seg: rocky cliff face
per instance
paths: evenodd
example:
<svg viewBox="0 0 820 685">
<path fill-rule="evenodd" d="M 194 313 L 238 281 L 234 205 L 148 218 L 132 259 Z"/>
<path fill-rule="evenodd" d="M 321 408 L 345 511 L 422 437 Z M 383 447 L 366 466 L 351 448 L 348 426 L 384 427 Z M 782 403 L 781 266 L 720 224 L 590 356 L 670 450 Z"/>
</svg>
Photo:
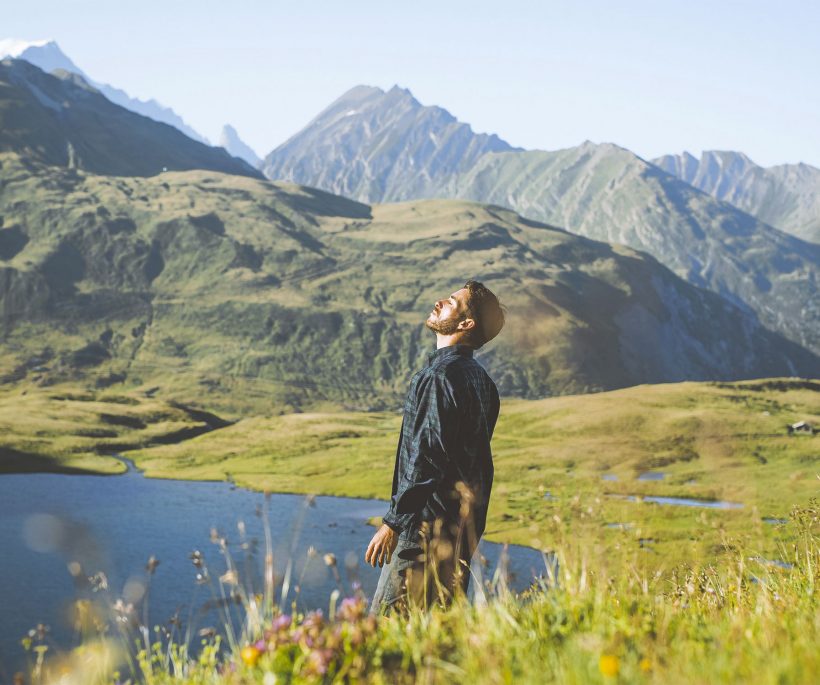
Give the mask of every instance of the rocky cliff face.
<svg viewBox="0 0 820 685">
<path fill-rule="evenodd" d="M 396 86 L 386 92 L 378 88 L 359 86 L 347 92 L 322 112 L 301 131 L 267 156 L 261 168 L 268 178 L 310 184 L 334 193 L 367 201 L 386 202 L 433 195 L 442 181 L 451 175 L 467 169 L 486 153 L 512 150 L 511 146 L 495 135 L 477 134 L 442 108 L 422 106 L 409 92 Z"/>
<path fill-rule="evenodd" d="M 742 153 L 729 151 L 704 151 L 699 159 L 686 152 L 679 155 L 666 155 L 652 161 L 657 166 L 718 199 L 725 201 L 783 231 L 810 242 L 820 243 L 820 169 L 804 164 L 779 165 L 766 168 L 759 166 Z"/>
</svg>

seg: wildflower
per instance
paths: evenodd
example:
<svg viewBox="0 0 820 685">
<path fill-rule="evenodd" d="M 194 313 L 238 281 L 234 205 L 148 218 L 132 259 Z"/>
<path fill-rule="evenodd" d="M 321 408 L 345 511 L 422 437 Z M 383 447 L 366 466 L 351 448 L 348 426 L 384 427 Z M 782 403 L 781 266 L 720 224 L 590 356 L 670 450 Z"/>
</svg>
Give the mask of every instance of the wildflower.
<svg viewBox="0 0 820 685">
<path fill-rule="evenodd" d="M 605 654 L 599 658 L 599 669 L 602 674 L 607 677 L 613 677 L 617 675 L 619 671 L 619 660 L 617 656 Z"/>
<path fill-rule="evenodd" d="M 272 624 L 272 630 L 276 631 L 280 631 L 285 630 L 291 626 L 292 620 L 290 615 L 284 614 L 280 615 L 273 619 Z"/>
<path fill-rule="evenodd" d="M 639 667 L 642 672 L 647 672 L 651 671 L 652 667 L 651 661 L 647 657 L 643 657 L 639 663 Z"/>
<path fill-rule="evenodd" d="M 366 609 L 364 599 L 352 597 L 348 597 L 343 599 L 338 610 L 338 615 L 341 620 L 351 622 L 351 623 L 362 617 L 365 613 Z"/>
<path fill-rule="evenodd" d="M 243 647 L 240 654 L 242 660 L 248 667 L 254 667 L 259 659 L 261 652 L 254 646 L 248 645 Z"/>
<path fill-rule="evenodd" d="M 323 624 L 323 612 L 321 609 L 309 612 L 302 622 L 302 626 L 307 629 L 320 629 Z"/>
<path fill-rule="evenodd" d="M 326 553 L 323 558 L 325 564 L 329 567 L 336 567 L 336 556 L 332 553 Z"/>
<path fill-rule="evenodd" d="M 237 570 L 233 570 L 229 570 L 219 578 L 220 582 L 227 585 L 238 585 L 239 581 Z"/>
<path fill-rule="evenodd" d="M 117 599 L 112 608 L 116 616 L 116 620 L 122 623 L 127 623 L 134 618 L 134 604 L 124 602 L 123 599 Z"/>
<path fill-rule="evenodd" d="M 188 556 L 192 561 L 193 565 L 197 568 L 201 568 L 204 564 L 203 555 L 199 550 L 195 550 Z"/>
<path fill-rule="evenodd" d="M 103 591 L 108 589 L 108 582 L 106 574 L 103 572 L 99 572 L 87 578 L 89 584 L 93 592 Z"/>
<path fill-rule="evenodd" d="M 160 562 L 156 557 L 152 555 L 149 558 L 146 565 L 146 572 L 152 576 Z"/>
<path fill-rule="evenodd" d="M 326 649 L 317 649 L 310 652 L 307 665 L 309 671 L 319 675 L 323 675 L 327 673 L 329 665 L 333 658 L 334 654 L 332 650 Z"/>
</svg>

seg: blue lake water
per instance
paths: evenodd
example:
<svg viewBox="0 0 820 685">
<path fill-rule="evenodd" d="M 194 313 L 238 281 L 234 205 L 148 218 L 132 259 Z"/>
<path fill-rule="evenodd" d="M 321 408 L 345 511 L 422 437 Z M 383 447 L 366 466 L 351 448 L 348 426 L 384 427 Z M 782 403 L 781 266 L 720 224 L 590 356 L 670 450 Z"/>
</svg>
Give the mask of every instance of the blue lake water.
<svg viewBox="0 0 820 685">
<path fill-rule="evenodd" d="M 149 586 L 149 625 L 163 624 L 177 611 L 198 629 L 216 623 L 213 613 L 200 613 L 200 608 L 210 596 L 209 589 L 194 582 L 197 571 L 190 558 L 191 551 L 200 550 L 214 580 L 227 569 L 218 545 L 211 542 L 211 528 L 227 538 L 229 553 L 257 592 L 262 592 L 261 571 L 265 548 L 263 517 L 268 521 L 272 535 L 277 581 L 285 574 L 290 559 L 292 564 L 292 581 L 285 607 L 296 601 L 299 610 L 327 609 L 329 597 L 339 582 L 323 559 L 326 553 L 335 554 L 343 596 L 351 594 L 354 581 L 371 598 L 381 570 L 364 564 L 363 555 L 374 530 L 366 521 L 387 511 L 384 501 L 316 496 L 311 507 L 304 496 L 280 494 L 268 496 L 222 483 L 148 479 L 133 470 L 122 476 L 36 474 L 0 475 L 0 682 L 10 682 L 10 673 L 22 664 L 21 637 L 39 622 L 50 625 L 55 643 L 70 647 L 73 637 L 67 617 L 69 606 L 77 596 L 104 597 L 110 602 L 123 597 L 138 606 L 146 588 L 145 564 L 151 555 L 160 560 Z M 530 548 L 510 546 L 507 561 L 511 587 L 521 591 L 546 569 L 543 554 Z M 502 545 L 482 542 L 472 568 L 485 580 L 494 573 L 502 553 Z M 99 589 L 95 595 L 86 578 L 102 572 L 92 584 Z M 478 563 L 479 554 L 486 559 L 486 565 Z M 255 556 L 244 561 L 255 547 Z"/>
<path fill-rule="evenodd" d="M 664 479 L 666 475 L 664 472 L 651 471 L 647 471 L 638 475 L 637 480 L 642 481 L 659 481 Z"/>
<path fill-rule="evenodd" d="M 743 504 L 734 502 L 710 500 L 702 500 L 690 498 L 657 496 L 648 496 L 625 495 L 609 494 L 610 497 L 623 499 L 634 502 L 641 501 L 664 505 L 719 509 L 738 509 L 743 508 Z"/>
</svg>

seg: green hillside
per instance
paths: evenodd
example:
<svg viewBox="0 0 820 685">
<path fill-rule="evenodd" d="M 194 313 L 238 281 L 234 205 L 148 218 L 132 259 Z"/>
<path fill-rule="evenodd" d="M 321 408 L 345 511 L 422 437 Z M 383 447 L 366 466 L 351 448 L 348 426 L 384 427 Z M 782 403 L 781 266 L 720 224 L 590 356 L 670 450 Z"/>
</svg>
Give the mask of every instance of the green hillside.
<svg viewBox="0 0 820 685">
<path fill-rule="evenodd" d="M 647 382 L 820 374 L 817 357 L 761 327 L 754 319 L 715 295 L 687 284 L 645 254 L 572 235 L 496 207 L 461 201 L 434 201 L 368 206 L 307 188 L 209 172 L 164 173 L 150 178 L 109 177 L 35 165 L 9 153 L 1 156 L 0 237 L 0 308 L 1 318 L 0 380 L 10 384 L 80 381 L 91 387 L 139 388 L 190 404 L 219 408 L 231 414 L 333 405 L 366 410 L 398 406 L 409 376 L 422 364 L 434 341 L 421 323 L 434 300 L 475 276 L 487 282 L 509 307 L 509 324 L 501 336 L 482 355 L 504 394 L 531 397 L 616 388 Z"/>
</svg>

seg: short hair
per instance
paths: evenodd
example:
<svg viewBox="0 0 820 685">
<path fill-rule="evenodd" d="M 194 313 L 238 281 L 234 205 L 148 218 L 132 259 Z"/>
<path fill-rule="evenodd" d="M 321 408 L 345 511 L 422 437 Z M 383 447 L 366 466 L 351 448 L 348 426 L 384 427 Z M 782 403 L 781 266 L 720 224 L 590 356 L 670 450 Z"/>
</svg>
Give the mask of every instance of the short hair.
<svg viewBox="0 0 820 685">
<path fill-rule="evenodd" d="M 499 301 L 496 295 L 480 282 L 473 280 L 468 280 L 463 287 L 469 291 L 466 300 L 466 314 L 476 322 L 475 328 L 471 330 L 468 339 L 469 343 L 478 348 L 495 338 L 504 326 L 505 320 L 505 310 Z"/>
</svg>

